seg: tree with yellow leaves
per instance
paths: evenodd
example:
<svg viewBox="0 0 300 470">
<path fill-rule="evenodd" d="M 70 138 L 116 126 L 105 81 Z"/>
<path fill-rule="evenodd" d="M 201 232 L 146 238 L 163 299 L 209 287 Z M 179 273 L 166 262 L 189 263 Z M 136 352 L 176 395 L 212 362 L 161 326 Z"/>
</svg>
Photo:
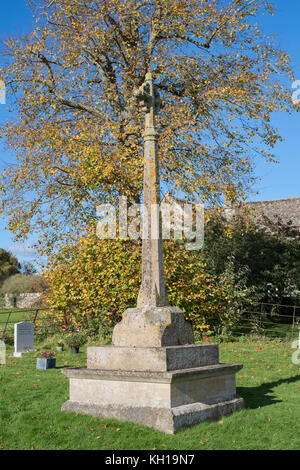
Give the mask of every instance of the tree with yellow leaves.
<svg viewBox="0 0 300 470">
<path fill-rule="evenodd" d="M 272 112 L 290 109 L 290 94 L 284 80 L 286 76 L 292 76 L 288 56 L 274 46 L 270 38 L 265 37 L 255 20 L 265 13 L 273 14 L 273 6 L 267 1 L 257 0 L 41 0 L 31 2 L 37 25 L 29 36 L 5 41 L 7 64 L 0 69 L 0 77 L 6 82 L 8 98 L 13 102 L 19 118 L 1 128 L 0 135 L 17 155 L 17 163 L 5 169 L 0 188 L 3 210 L 9 217 L 9 228 L 19 237 L 26 237 L 31 230 L 39 231 L 41 246 L 48 253 L 63 240 L 82 234 L 95 223 L 95 207 L 102 202 L 116 202 L 120 195 L 127 195 L 135 203 L 141 200 L 143 168 L 142 141 L 143 113 L 137 102 L 136 94 L 150 69 L 165 105 L 156 123 L 160 134 L 160 168 L 162 180 L 171 192 L 178 190 L 191 202 L 196 200 L 217 203 L 224 191 L 230 199 L 243 198 L 253 181 L 253 156 L 258 152 L 268 159 L 273 159 L 272 149 L 280 137 L 277 129 L 271 125 Z"/>
<path fill-rule="evenodd" d="M 47 297 L 49 305 L 55 309 L 57 318 L 66 326 L 87 327 L 96 318 L 101 319 L 105 325 L 115 325 L 122 317 L 123 312 L 128 308 L 135 306 L 140 282 L 141 244 L 126 240 L 108 240 L 100 241 L 93 235 L 80 237 L 75 244 L 69 244 L 63 247 L 58 254 L 52 255 L 50 266 L 44 274 L 49 286 Z M 217 285 L 213 276 L 209 273 L 205 263 L 199 256 L 198 251 L 186 251 L 184 243 L 177 241 L 166 241 L 165 246 L 165 274 L 170 302 L 179 307 L 185 312 L 186 319 L 192 322 L 195 332 L 199 334 L 220 325 L 226 325 L 239 321 L 239 316 L 228 307 L 228 291 L 230 287 L 225 279 L 221 287 Z"/>
</svg>

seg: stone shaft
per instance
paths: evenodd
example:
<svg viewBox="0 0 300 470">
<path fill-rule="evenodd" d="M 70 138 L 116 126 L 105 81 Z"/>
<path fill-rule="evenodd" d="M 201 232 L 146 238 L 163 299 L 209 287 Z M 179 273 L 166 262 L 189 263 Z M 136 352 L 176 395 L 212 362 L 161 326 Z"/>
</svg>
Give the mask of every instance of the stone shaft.
<svg viewBox="0 0 300 470">
<path fill-rule="evenodd" d="M 149 105 L 146 114 L 144 140 L 144 177 L 143 200 L 143 236 L 142 259 L 142 283 L 138 298 L 137 305 L 139 307 L 151 306 L 155 307 L 166 306 L 169 304 L 165 285 L 162 236 L 161 217 L 159 205 L 160 201 L 159 167 L 158 156 L 158 135 L 155 129 L 155 110 L 157 105 L 156 99 L 161 100 L 155 93 L 153 82 L 151 74 L 148 73 L 145 86 L 148 91 Z"/>
</svg>

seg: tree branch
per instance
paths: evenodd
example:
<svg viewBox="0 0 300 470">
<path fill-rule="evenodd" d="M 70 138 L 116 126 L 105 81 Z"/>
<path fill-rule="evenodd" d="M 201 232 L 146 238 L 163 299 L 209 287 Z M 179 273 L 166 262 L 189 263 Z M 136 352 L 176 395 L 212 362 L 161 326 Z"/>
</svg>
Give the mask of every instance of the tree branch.
<svg viewBox="0 0 300 470">
<path fill-rule="evenodd" d="M 52 92 L 59 103 L 70 108 L 80 110 L 91 114 L 95 117 L 106 120 L 110 118 L 106 115 L 104 115 L 95 108 L 85 104 L 73 101 L 69 99 L 65 98 L 57 91 L 56 86 L 55 79 L 50 63 L 50 61 L 40 52 L 36 54 L 40 60 L 47 68 L 50 81 L 50 85 L 48 85 L 49 91 Z"/>
</svg>

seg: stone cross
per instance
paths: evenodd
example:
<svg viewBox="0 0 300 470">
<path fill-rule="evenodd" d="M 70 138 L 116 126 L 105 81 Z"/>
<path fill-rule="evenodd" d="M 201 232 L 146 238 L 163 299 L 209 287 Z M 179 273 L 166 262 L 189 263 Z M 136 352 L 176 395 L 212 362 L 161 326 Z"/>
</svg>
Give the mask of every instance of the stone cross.
<svg viewBox="0 0 300 470">
<path fill-rule="evenodd" d="M 160 202 L 160 186 L 159 173 L 158 150 L 158 134 L 155 128 L 155 115 L 159 112 L 161 105 L 161 100 L 158 91 L 153 83 L 152 74 L 148 72 L 145 82 L 136 95 L 142 106 L 145 113 L 144 154 L 144 172 L 143 195 L 143 233 L 142 256 L 142 281 L 137 303 L 137 307 L 149 307 L 147 306 L 161 307 L 169 305 L 168 297 L 165 286 L 162 233 L 162 226 L 160 210 L 159 206 Z"/>
</svg>

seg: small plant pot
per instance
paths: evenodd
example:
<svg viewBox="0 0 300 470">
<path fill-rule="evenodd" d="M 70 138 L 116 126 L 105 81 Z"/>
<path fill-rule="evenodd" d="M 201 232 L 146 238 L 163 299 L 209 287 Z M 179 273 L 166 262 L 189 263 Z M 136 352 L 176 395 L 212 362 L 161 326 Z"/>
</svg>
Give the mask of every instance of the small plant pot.
<svg viewBox="0 0 300 470">
<path fill-rule="evenodd" d="M 58 352 L 62 352 L 63 351 L 63 347 L 58 347 L 60 346 L 56 347 L 56 349 Z"/>
<path fill-rule="evenodd" d="M 71 353 L 74 354 L 78 354 L 79 352 L 79 347 L 71 347 Z"/>
<path fill-rule="evenodd" d="M 37 364 L 36 368 L 39 370 L 44 370 L 54 368 L 56 367 L 56 358 L 37 358 Z"/>
</svg>

